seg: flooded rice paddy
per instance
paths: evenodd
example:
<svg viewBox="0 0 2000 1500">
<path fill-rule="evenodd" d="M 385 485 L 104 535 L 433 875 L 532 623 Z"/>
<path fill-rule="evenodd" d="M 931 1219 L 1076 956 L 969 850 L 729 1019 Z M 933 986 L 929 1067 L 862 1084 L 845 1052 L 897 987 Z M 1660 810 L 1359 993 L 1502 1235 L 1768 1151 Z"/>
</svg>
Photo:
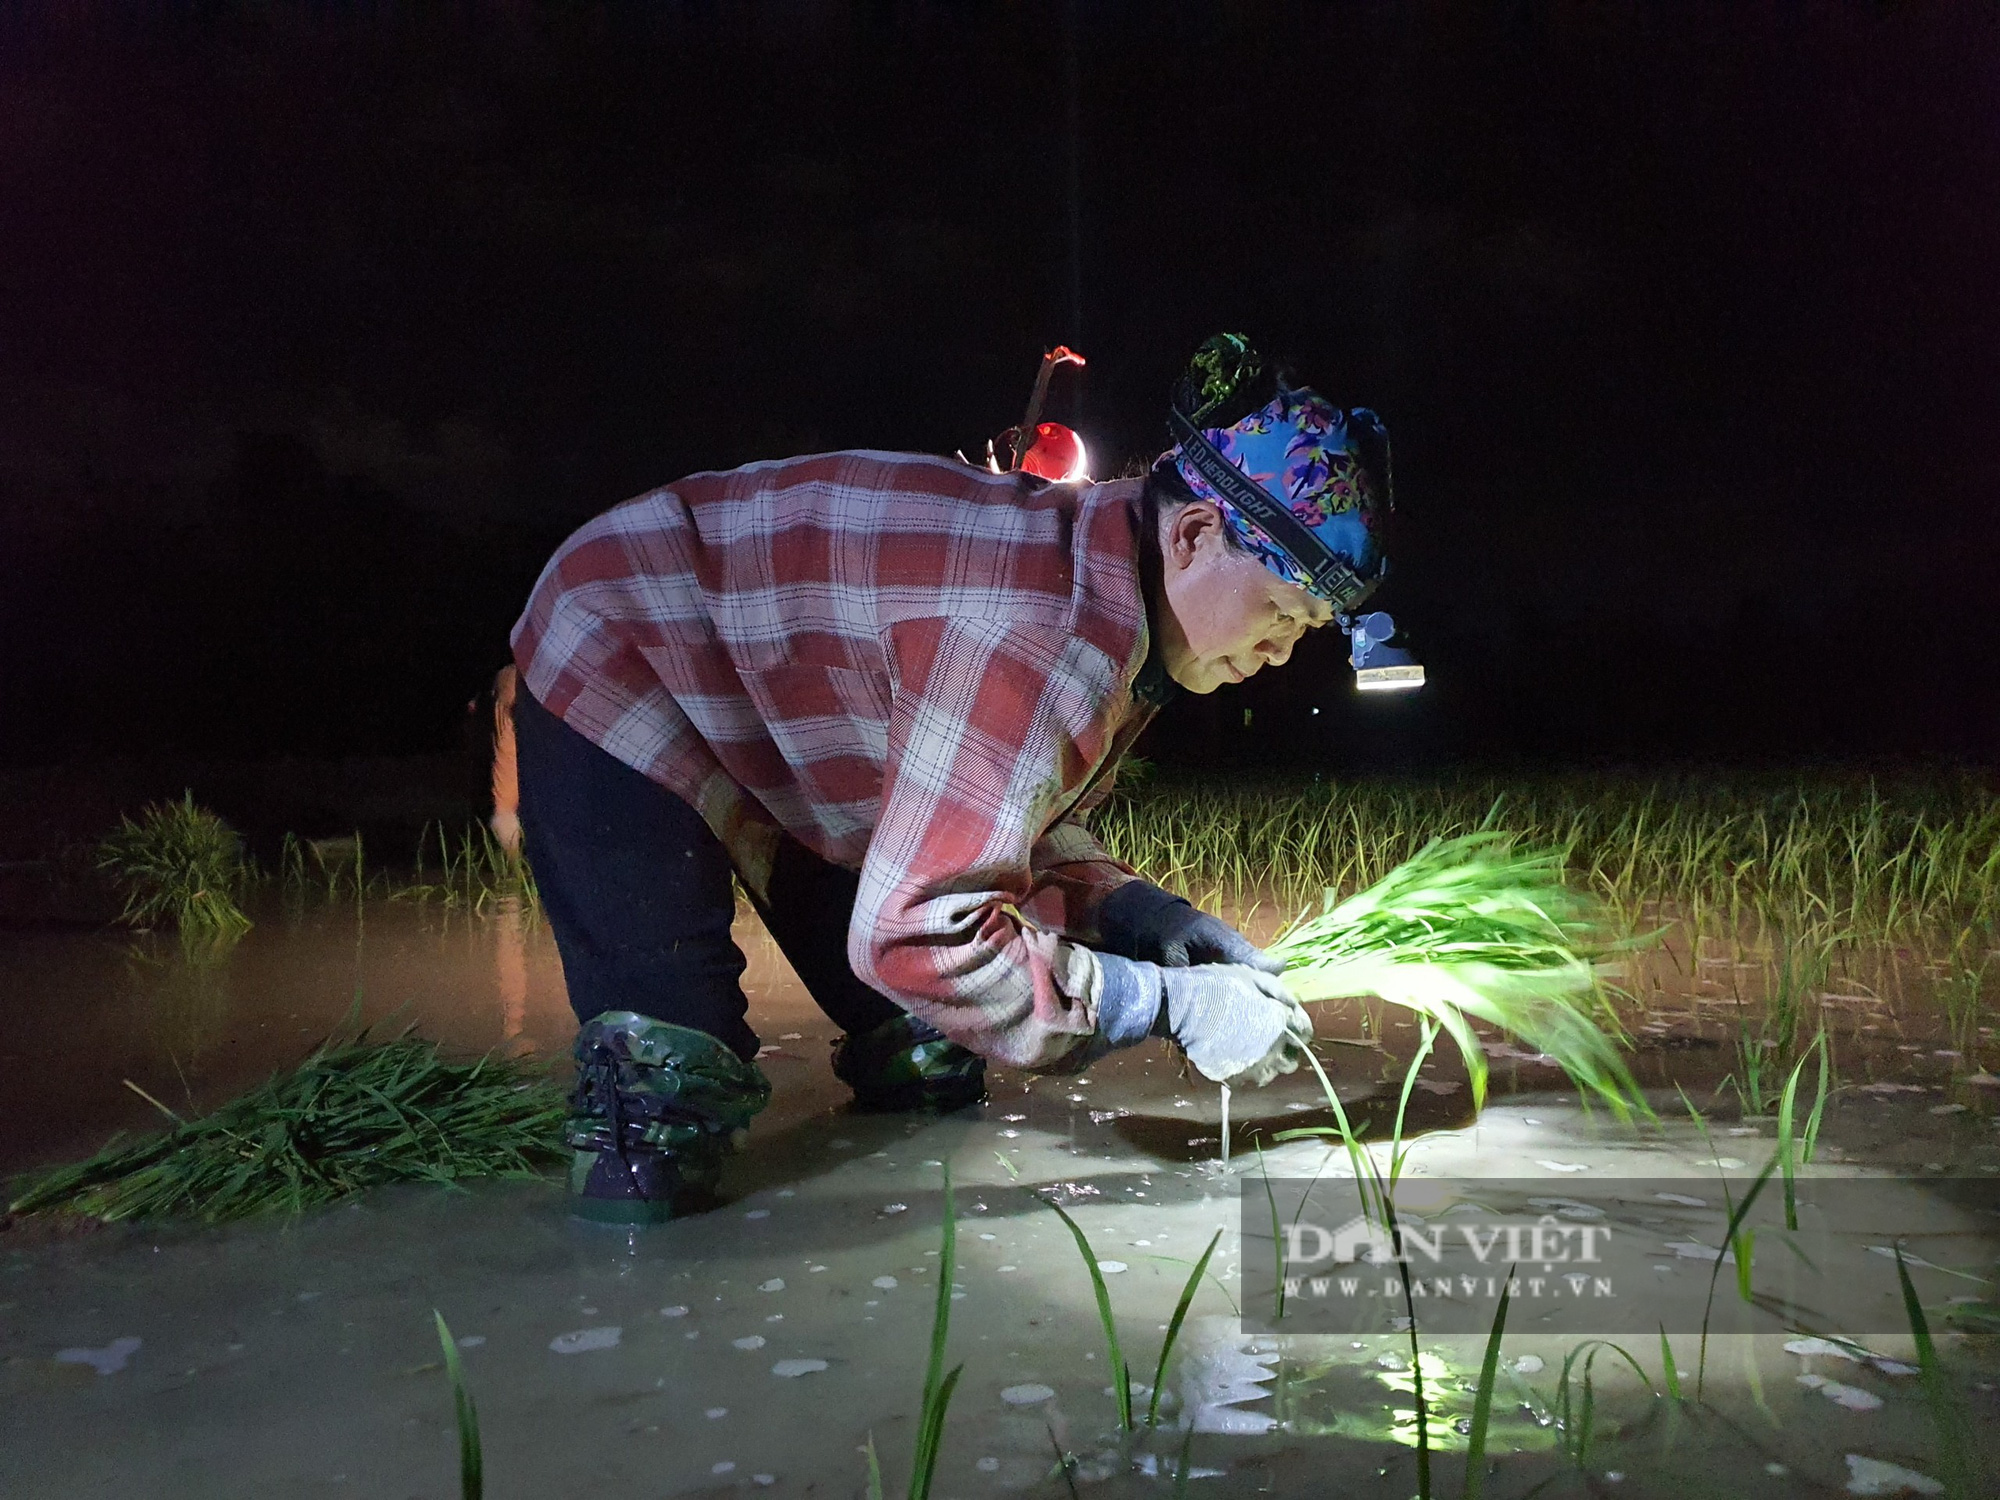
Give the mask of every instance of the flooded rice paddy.
<svg viewBox="0 0 2000 1500">
<path fill-rule="evenodd" d="M 951 1165 L 959 1221 L 948 1362 L 963 1362 L 933 1494 L 1173 1494 L 1184 1461 L 1192 1494 L 1415 1494 L 1415 1403 L 1407 1332 L 1306 1333 L 1239 1317 L 1268 1238 L 1246 1237 L 1239 1193 L 1262 1176 L 1343 1178 L 1345 1153 L 1276 1132 L 1332 1122 L 1316 1083 L 1299 1075 L 1233 1099 L 1227 1164 L 1218 1095 L 1154 1042 L 1067 1079 L 995 1073 L 987 1105 L 939 1120 L 850 1114 L 826 1063 L 833 1032 L 748 916 L 746 984 L 775 1097 L 724 1180 L 731 1200 L 712 1214 L 635 1232 L 569 1221 L 557 1182 L 389 1190 L 290 1222 L 0 1231 L 0 1494 L 449 1496 L 458 1486 L 451 1403 L 429 1314 L 440 1308 L 457 1336 L 484 1433 L 490 1495 L 861 1495 L 871 1434 L 892 1493 L 904 1486 L 937 1288 L 943 1165 Z M 1882 1248 L 1901 1236 L 1992 1485 L 2000 1363 L 1987 1336 L 1950 1327 L 1951 1299 L 1992 1301 L 2000 1227 L 1981 1199 L 1929 1188 L 2000 1174 L 1991 1037 L 1946 1015 L 1924 955 L 1891 948 L 1846 956 L 1812 991 L 1837 1064 L 1815 1174 L 1894 1173 L 1893 1221 L 1839 1226 L 1822 1280 L 1744 1311 L 1758 1332 L 1710 1338 L 1701 1405 L 1664 1401 L 1610 1354 L 1595 1363 L 1594 1437 L 1580 1465 L 1565 1454 L 1559 1377 L 1587 1322 L 1517 1305 L 1503 1349 L 1486 1494 L 1769 1495 L 1923 1492 L 1939 1472 L 1937 1442 Z M 0 934 L 0 988 L 12 1013 L 0 1062 L 0 1170 L 76 1157 L 157 1117 L 129 1081 L 174 1109 L 209 1108 L 298 1057 L 347 1018 L 419 1028 L 459 1054 L 495 1049 L 562 1058 L 574 1030 L 552 941 L 534 922 L 377 900 L 269 910 L 226 958 L 189 962 L 174 943 L 79 931 Z M 1428 1064 L 1409 1099 L 1407 1180 L 1547 1182 L 1550 1203 L 1640 1179 L 1685 1178 L 1690 1201 L 1745 1191 L 1772 1153 L 1775 1129 L 1722 1089 L 1783 978 L 1752 935 L 1650 955 L 1624 976 L 1636 1071 L 1664 1122 L 1634 1126 L 1582 1110 L 1548 1063 L 1492 1037 L 1493 1100 L 1475 1122 L 1462 1064 L 1447 1051 Z M 1698 1373 L 1698 1312 L 1718 1264 L 1665 1209 L 1614 1204 L 1610 1212 L 1663 1319 L 1687 1397 Z M 1416 1032 L 1391 1009 L 1322 1007 L 1320 1054 L 1350 1116 L 1385 1137 Z M 1053 1200 L 1084 1227 L 1103 1273 L 1144 1414 L 1161 1340 L 1192 1265 L 1217 1229 L 1223 1235 L 1163 1383 L 1160 1431 L 1122 1439 L 1091 1281 Z M 1483 1338 L 1420 1336 L 1438 1494 L 1457 1494 Z M 1657 1388 L 1663 1360 L 1657 1335 L 1617 1335 Z M 1759 1245 L 1757 1273 L 1793 1288 L 1778 1248 Z M 1676 1083 L 1711 1117 L 1705 1139 L 1677 1102 Z M 1728 1270 L 1717 1296 L 1740 1308 Z"/>
</svg>

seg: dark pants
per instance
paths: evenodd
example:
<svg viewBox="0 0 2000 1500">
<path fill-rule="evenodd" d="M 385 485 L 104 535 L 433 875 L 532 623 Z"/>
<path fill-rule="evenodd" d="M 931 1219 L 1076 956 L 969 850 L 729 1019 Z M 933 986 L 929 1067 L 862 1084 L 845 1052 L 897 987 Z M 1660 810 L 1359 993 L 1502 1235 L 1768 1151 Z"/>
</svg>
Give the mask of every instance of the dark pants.
<svg viewBox="0 0 2000 1500">
<path fill-rule="evenodd" d="M 559 948 L 569 999 L 581 1023 L 607 1010 L 627 1010 L 710 1033 L 747 1060 L 758 1050 L 739 980 L 747 961 L 729 933 L 736 905 L 730 859 L 702 818 L 679 797 L 599 748 L 542 707 L 523 688 L 514 705 L 522 824 L 527 856 Z M 768 929 L 820 1008 L 847 1033 L 864 1033 L 901 1013 L 900 1007 L 856 978 L 846 960 L 846 936 L 859 876 L 823 860 L 786 836 L 775 859 L 768 902 L 755 903 Z"/>
</svg>

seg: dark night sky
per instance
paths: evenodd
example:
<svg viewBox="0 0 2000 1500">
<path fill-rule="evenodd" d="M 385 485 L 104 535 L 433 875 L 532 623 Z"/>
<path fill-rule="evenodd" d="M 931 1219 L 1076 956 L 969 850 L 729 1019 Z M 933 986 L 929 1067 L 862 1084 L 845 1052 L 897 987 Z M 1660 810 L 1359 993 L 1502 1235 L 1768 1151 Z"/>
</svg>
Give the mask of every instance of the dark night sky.
<svg viewBox="0 0 2000 1500">
<path fill-rule="evenodd" d="M 1247 687 L 1174 711 L 1156 753 L 1285 752 L 1337 767 L 1578 759 L 1997 757 L 2000 545 L 2000 23 L 1989 5 L 1425 5 L 1044 3 L 264 4 L 0 3 L 0 759 L 34 762 L 118 750 L 399 752 L 446 746 L 548 549 L 585 516 L 685 471 L 840 445 L 972 451 L 1017 417 L 1042 347 L 1066 340 L 1091 357 L 1075 419 L 1109 461 L 1157 450 L 1164 388 L 1205 333 L 1243 326 L 1334 398 L 1378 408 L 1395 434 L 1403 540 L 1383 602 L 1414 632 L 1434 678 L 1419 700 L 1357 705 L 1335 639 Z"/>
</svg>

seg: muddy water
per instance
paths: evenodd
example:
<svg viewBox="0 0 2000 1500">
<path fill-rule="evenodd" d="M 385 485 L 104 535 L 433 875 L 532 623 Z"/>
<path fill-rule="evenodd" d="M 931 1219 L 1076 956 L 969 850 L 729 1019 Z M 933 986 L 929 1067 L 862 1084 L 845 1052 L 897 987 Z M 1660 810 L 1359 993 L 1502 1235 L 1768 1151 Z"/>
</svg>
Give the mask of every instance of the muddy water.
<svg viewBox="0 0 2000 1500">
<path fill-rule="evenodd" d="M 413 903 L 374 900 L 365 905 L 316 903 L 297 910 L 271 901 L 243 940 L 219 956 L 190 959 L 173 939 L 108 933 L 0 933 L 0 989 L 9 1011 L 0 1052 L 0 1174 L 94 1150 L 114 1130 L 148 1129 L 160 1116 L 125 1080 L 177 1111 L 209 1109 L 300 1058 L 325 1036 L 350 1032 L 350 1017 L 388 1031 L 412 1023 L 457 1056 L 488 1051 L 565 1060 L 576 1028 L 547 926 L 508 913 L 477 918 Z M 743 982 L 769 1050 L 762 1060 L 780 1096 L 765 1121 L 788 1121 L 832 1104 L 836 1087 L 823 1063 L 834 1034 L 752 915 L 737 931 L 750 963 Z"/>
<path fill-rule="evenodd" d="M 0 986 L 9 1014 L 0 1053 L 0 1173 L 92 1151 L 113 1131 L 150 1128 L 159 1114 L 126 1080 L 176 1110 L 210 1108 L 299 1057 L 354 1016 L 379 1027 L 411 1024 L 461 1055 L 492 1049 L 562 1061 L 575 1031 L 553 943 L 544 925 L 506 913 L 483 918 L 409 902 L 285 904 L 270 900 L 245 938 L 222 956 L 191 960 L 171 938 L 66 932 L 0 933 Z M 1843 952 L 1810 1007 L 1827 1027 L 1839 1078 L 1867 1103 L 1921 1090 L 1949 1127 L 1987 1120 L 2000 1102 L 2000 1087 L 1969 1083 L 2000 1063 L 1991 1028 L 1980 1028 L 1958 1049 L 1934 996 L 1943 965 L 1905 948 L 1881 947 Z M 1747 931 L 1728 944 L 1710 937 L 1692 952 L 1681 937 L 1632 960 L 1616 980 L 1632 1001 L 1621 1008 L 1633 1040 L 1632 1067 L 1642 1086 L 1672 1100 L 1677 1084 L 1704 1110 L 1739 1114 L 1738 1096 L 1724 1082 L 1739 1069 L 1744 1033 L 1756 1034 L 1778 972 L 1769 935 Z M 750 963 L 744 981 L 776 1096 L 762 1128 L 811 1117 L 843 1098 L 825 1065 L 834 1030 L 804 993 L 768 935 L 746 908 L 736 932 Z M 1326 1065 L 1358 1093 L 1398 1090 L 1417 1029 L 1390 1006 L 1356 1001 L 1315 1007 Z M 1115 1127 L 1128 1144 L 1167 1159 L 1200 1160 L 1220 1152 L 1218 1096 L 1204 1085 L 1183 1106 L 1135 1110 Z M 1406 1126 L 1412 1133 L 1466 1124 L 1471 1106 L 1462 1065 L 1445 1045 L 1413 1095 Z M 1307 1076 L 1236 1101 L 1239 1130 L 1247 1142 L 1272 1129 L 1331 1122 Z M 1560 1086 L 1559 1069 L 1498 1037 L 1487 1049 L 1494 1096 Z M 1971 1139 L 1942 1128 L 1922 1131 L 1894 1161 L 1936 1149 L 1956 1161 Z M 1170 1091 L 1165 1054 L 1137 1053 L 1148 1096 Z M 1240 917 L 1253 937 L 1268 939 L 1278 926 L 1265 902 Z M 1856 1149 L 1892 1143 L 1865 1108 Z"/>
<path fill-rule="evenodd" d="M 859 1494 L 872 1432 L 892 1491 L 904 1481 L 937 1282 L 942 1164 L 952 1165 L 960 1224 L 950 1359 L 966 1367 L 946 1428 L 936 1494 L 1168 1494 L 1189 1428 L 1196 1493 L 1407 1496 L 1416 1488 L 1407 1335 L 1253 1334 L 1236 1319 L 1247 1255 L 1238 1196 L 1259 1173 L 1342 1176 L 1343 1159 L 1277 1131 L 1328 1121 L 1318 1090 L 1297 1076 L 1233 1100 L 1230 1163 L 1222 1164 L 1218 1098 L 1154 1042 L 1068 1080 L 996 1074 L 989 1104 L 942 1121 L 848 1115 L 825 1063 L 831 1032 L 754 923 L 744 923 L 747 983 L 776 1098 L 726 1179 L 732 1202 L 713 1214 L 634 1234 L 567 1221 L 556 1184 L 387 1192 L 288 1224 L 110 1229 L 68 1242 L 0 1232 L 0 1494 L 56 1497 L 107 1488 L 171 1497 L 322 1493 L 443 1497 L 456 1491 L 450 1409 L 429 1318 L 440 1307 L 463 1343 L 494 1495 Z M 297 1056 L 359 1001 L 366 1020 L 404 1013 L 456 1051 L 502 1047 L 560 1057 L 573 1029 L 551 943 L 535 926 L 374 903 L 269 914 L 223 964 L 195 965 L 109 937 L 29 935 L 0 945 L 0 987 L 12 1012 L 0 1106 L 14 1165 L 90 1148 L 113 1126 L 144 1126 L 150 1110 L 120 1079 L 174 1103 L 212 1104 Z M 1669 1414 L 1627 1371 L 1599 1365 L 1598 1438 L 1580 1476 L 1565 1481 L 1554 1416 L 1561 1361 L 1583 1330 L 1520 1313 L 1510 1321 L 1488 1492 L 1516 1495 L 1553 1476 L 1564 1493 L 1774 1495 L 1837 1493 L 1881 1464 L 1936 1475 L 1935 1443 L 1917 1380 L 1887 1365 L 1784 1350 L 1809 1324 L 1810 1302 L 1758 1311 L 1760 1333 L 1711 1341 L 1704 1407 Z M 1939 1325 L 1951 1296 L 1993 1297 L 1997 1226 L 1925 1194 L 1927 1176 L 2000 1172 L 1987 1094 L 1941 1056 L 1918 974 L 1897 990 L 1888 973 L 1839 976 L 1869 1004 L 1832 1005 L 1846 1086 L 1829 1102 L 1824 1171 L 1895 1166 L 1910 1176 L 1907 1214 L 1839 1246 L 1834 1279 L 1882 1271 L 1868 1244 L 1901 1232 L 1927 1264 L 1913 1274 Z M 1706 1142 L 1684 1121 L 1640 1130 L 1579 1111 L 1554 1070 L 1509 1048 L 1493 1056 L 1495 1103 L 1475 1124 L 1457 1060 L 1434 1061 L 1411 1100 L 1412 1179 L 1538 1178 L 1574 1197 L 1586 1182 L 1673 1176 L 1710 1197 L 1725 1175 L 1743 1192 L 1772 1148 L 1770 1122 L 1718 1117 Z M 1755 1004 L 1760 971 L 1682 958 L 1632 976 L 1642 1072 L 1706 1098 L 1731 1055 L 1739 1000 Z M 1089 1233 L 1142 1386 L 1193 1258 L 1223 1231 L 1149 1440 L 1120 1440 L 1089 1277 L 1047 1197 L 1065 1204 Z M 1381 1132 L 1413 1034 L 1389 1012 L 1329 1006 L 1322 1053 L 1350 1114 Z M 1441 1493 L 1455 1493 L 1479 1340 L 1423 1338 Z M 1704 1296 L 1714 1263 L 1671 1250 L 1657 1218 L 1630 1224 L 1651 1295 L 1683 1315 Z M 2000 1362 L 1980 1340 L 1941 1334 L 1992 1483 Z M 1871 1351 L 1907 1363 L 1909 1337 L 1869 1333 Z M 1693 1384 L 1697 1340 L 1676 1333 L 1673 1354 Z M 1658 1382 L 1658 1340 L 1624 1340 Z"/>
<path fill-rule="evenodd" d="M 560 1053 L 574 1028 L 547 931 L 520 922 L 455 920 L 407 904 L 322 905 L 291 916 L 274 902 L 240 943 L 223 955 L 191 960 L 173 939 L 40 932 L 0 936 L 0 984 L 10 1012 L 0 1051 L 6 1086 L 0 1093 L 0 1169 L 16 1168 L 94 1148 L 114 1129 L 147 1128 L 160 1117 L 124 1080 L 178 1110 L 210 1108 L 299 1058 L 358 1008 L 363 1023 L 399 1025 L 408 1019 L 458 1053 L 500 1049 Z"/>
</svg>

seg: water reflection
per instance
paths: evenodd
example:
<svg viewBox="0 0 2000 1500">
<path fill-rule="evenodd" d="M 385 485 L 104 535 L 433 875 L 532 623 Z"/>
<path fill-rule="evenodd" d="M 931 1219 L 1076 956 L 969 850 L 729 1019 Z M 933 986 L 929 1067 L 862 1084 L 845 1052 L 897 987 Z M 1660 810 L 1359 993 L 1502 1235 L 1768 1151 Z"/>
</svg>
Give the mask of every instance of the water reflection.
<svg viewBox="0 0 2000 1500">
<path fill-rule="evenodd" d="M 154 1046 L 180 1069 L 195 1067 L 224 1037 L 230 1010 L 230 961 L 236 941 L 190 944 L 148 936 L 134 940 L 125 951 L 125 981 L 130 1000 Z"/>
<path fill-rule="evenodd" d="M 133 938 L 58 932 L 0 933 L 0 994 L 6 995 L 11 1018 L 0 1051 L 0 1173 L 95 1150 L 116 1130 L 149 1130 L 158 1116 L 125 1081 L 179 1108 L 211 1109 L 299 1059 L 326 1035 L 396 1016 L 460 1057 L 494 1049 L 564 1056 L 575 1032 L 556 953 L 545 929 L 519 909 L 474 918 L 393 902 L 287 903 L 274 891 L 254 927 L 234 944 L 183 947 L 171 933 Z"/>
<path fill-rule="evenodd" d="M 493 924 L 495 979 L 501 1007 L 501 1037 L 510 1044 L 523 1035 L 526 1024 L 528 997 L 528 965 L 527 958 L 528 920 L 518 896 L 508 895 L 500 898 Z"/>
</svg>

